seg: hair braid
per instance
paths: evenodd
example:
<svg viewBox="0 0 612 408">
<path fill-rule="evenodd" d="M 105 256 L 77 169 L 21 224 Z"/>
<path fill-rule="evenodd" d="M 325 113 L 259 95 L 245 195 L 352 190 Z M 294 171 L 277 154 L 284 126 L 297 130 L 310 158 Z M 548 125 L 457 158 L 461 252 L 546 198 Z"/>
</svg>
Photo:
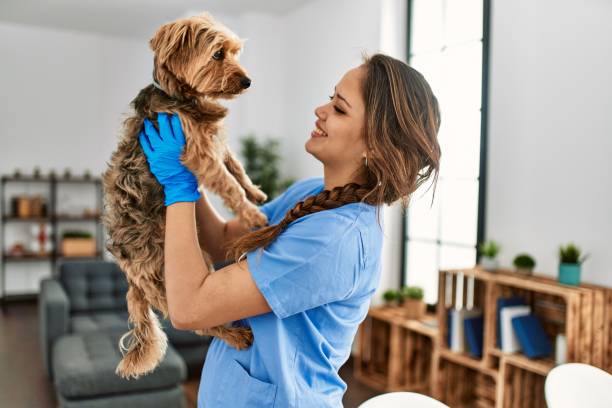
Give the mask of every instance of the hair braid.
<svg viewBox="0 0 612 408">
<path fill-rule="evenodd" d="M 264 248 L 273 242 L 280 233 L 292 222 L 306 215 L 318 212 L 325 210 L 337 208 L 344 205 L 356 202 L 368 202 L 367 197 L 372 190 L 366 186 L 355 183 L 349 183 L 342 186 L 337 186 L 330 190 L 324 190 L 316 195 L 312 195 L 297 203 L 294 207 L 287 211 L 284 218 L 277 225 L 269 225 L 247 233 L 230 243 L 227 252 L 228 259 L 233 259 L 239 261 L 242 256 L 256 248 L 260 247 Z"/>
</svg>

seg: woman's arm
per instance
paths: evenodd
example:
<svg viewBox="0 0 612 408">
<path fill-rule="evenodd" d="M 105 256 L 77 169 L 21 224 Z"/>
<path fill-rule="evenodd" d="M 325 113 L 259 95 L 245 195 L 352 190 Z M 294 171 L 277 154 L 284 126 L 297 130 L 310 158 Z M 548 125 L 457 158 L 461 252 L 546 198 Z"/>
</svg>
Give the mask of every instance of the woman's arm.
<svg viewBox="0 0 612 408">
<path fill-rule="evenodd" d="M 217 212 L 211 204 L 204 190 L 202 190 L 202 196 L 196 201 L 196 217 L 198 234 L 199 246 L 210 255 L 214 263 L 225 261 L 225 245 L 230 242 L 248 232 L 248 228 L 240 223 L 237 218 L 227 221 Z"/>
<path fill-rule="evenodd" d="M 165 276 L 166 290 L 170 319 L 175 328 L 187 330 L 204 329 L 247 317 L 269 312 L 271 309 L 263 296 L 255 284 L 245 261 L 229 265 L 211 274 L 206 267 L 197 241 L 195 206 L 192 202 L 177 202 L 167 207 L 164 251 L 165 263 Z"/>
</svg>

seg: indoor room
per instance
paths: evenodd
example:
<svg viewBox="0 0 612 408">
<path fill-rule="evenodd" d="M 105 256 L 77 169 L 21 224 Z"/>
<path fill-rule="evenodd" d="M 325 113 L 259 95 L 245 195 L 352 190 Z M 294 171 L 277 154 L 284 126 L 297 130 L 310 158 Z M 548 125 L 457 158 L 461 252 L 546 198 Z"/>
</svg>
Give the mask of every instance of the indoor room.
<svg viewBox="0 0 612 408">
<path fill-rule="evenodd" d="M 612 2 L 605 0 L 174 0 L 77 1 L 3 0 L 0 5 L 0 223 L 0 407 L 80 408 L 161 407 L 533 408 L 612 407 L 612 273 L 608 234 L 612 227 L 612 78 Z"/>
</svg>

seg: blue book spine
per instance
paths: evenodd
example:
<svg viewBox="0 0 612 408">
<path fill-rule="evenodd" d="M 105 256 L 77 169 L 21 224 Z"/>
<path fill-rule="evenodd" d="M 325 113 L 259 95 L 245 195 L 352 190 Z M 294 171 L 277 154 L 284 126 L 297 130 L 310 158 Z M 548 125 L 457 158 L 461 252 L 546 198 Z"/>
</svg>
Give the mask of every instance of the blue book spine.
<svg viewBox="0 0 612 408">
<path fill-rule="evenodd" d="M 477 316 L 479 317 L 466 318 L 464 321 L 464 326 L 466 338 L 468 344 L 469 350 L 469 354 L 477 358 L 481 358 L 483 353 L 483 335 L 484 333 L 483 316 Z"/>
<path fill-rule="evenodd" d="M 548 337 L 536 315 L 530 314 L 512 319 L 512 324 L 518 339 L 525 355 L 529 358 L 537 358 L 550 356 L 552 353 L 552 346 Z"/>
</svg>

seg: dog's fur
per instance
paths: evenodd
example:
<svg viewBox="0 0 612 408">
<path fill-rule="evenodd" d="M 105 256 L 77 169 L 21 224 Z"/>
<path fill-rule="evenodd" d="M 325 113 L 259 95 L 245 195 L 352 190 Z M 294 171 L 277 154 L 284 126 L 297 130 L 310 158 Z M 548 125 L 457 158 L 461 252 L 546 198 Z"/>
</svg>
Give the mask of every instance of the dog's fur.
<svg viewBox="0 0 612 408">
<path fill-rule="evenodd" d="M 157 124 L 156 112 L 179 113 L 187 144 L 180 161 L 198 178 L 198 183 L 220 196 L 243 224 L 249 227 L 267 225 L 267 218 L 252 202 L 264 202 L 267 197 L 247 176 L 242 165 L 231 152 L 220 134 L 223 119 L 228 110 L 216 102 L 217 98 L 229 99 L 243 92 L 250 82 L 245 71 L 236 61 L 243 41 L 207 13 L 168 23 L 159 28 L 149 43 L 154 53 L 154 79 L 160 88 L 152 84 L 142 89 L 132 103 L 134 111 L 124 122 L 123 136 L 103 175 L 105 210 L 102 218 L 109 235 L 106 246 L 127 276 L 129 288 L 126 296 L 130 322 L 134 327 L 123 335 L 119 343 L 123 357 L 115 372 L 123 378 L 136 378 L 153 370 L 165 354 L 168 340 L 152 307 L 168 317 L 164 277 L 164 247 L 165 213 L 163 188 L 151 173 L 138 139 L 145 117 Z M 239 349 L 247 347 L 253 342 L 250 328 L 218 326 L 214 328 L 195 331 L 201 335 L 215 335 Z M 213 272 L 210 256 L 202 251 L 206 266 Z M 122 340 L 130 336 L 130 346 L 125 347 Z"/>
</svg>

